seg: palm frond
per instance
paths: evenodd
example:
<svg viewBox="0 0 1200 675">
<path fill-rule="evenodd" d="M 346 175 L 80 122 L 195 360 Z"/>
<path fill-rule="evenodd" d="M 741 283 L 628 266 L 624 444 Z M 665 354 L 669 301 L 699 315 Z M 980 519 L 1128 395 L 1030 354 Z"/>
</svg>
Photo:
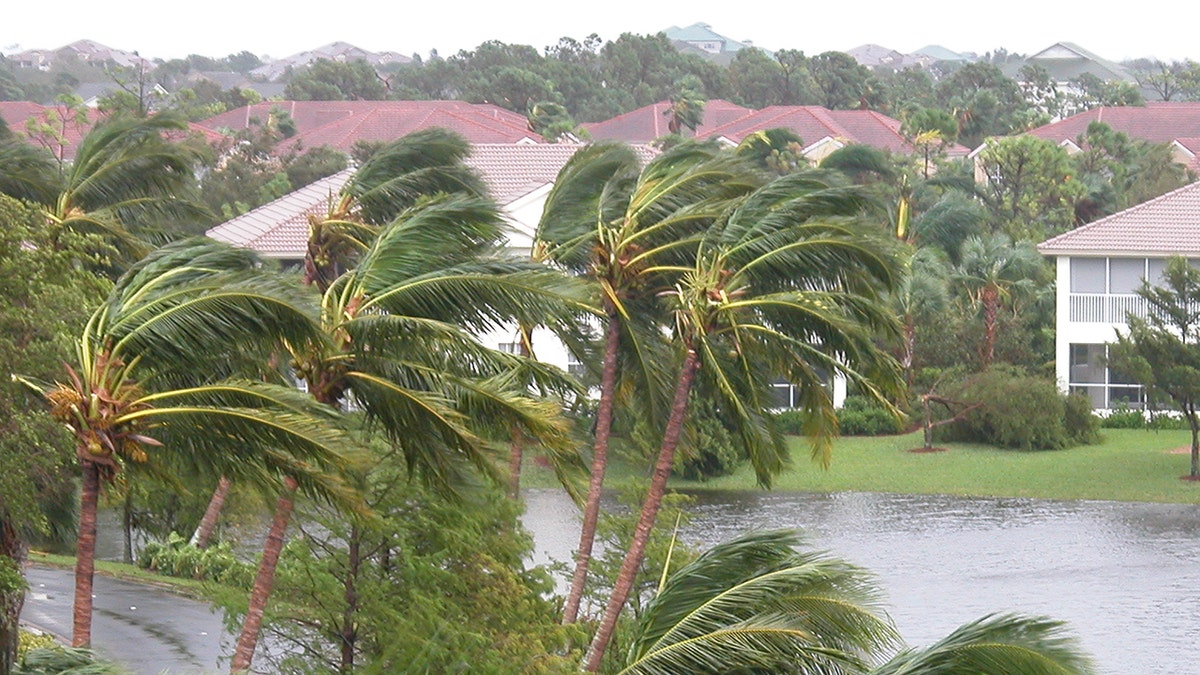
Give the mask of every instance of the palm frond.
<svg viewBox="0 0 1200 675">
<path fill-rule="evenodd" d="M 886 663 L 870 671 L 872 675 L 949 675 L 961 673 L 984 675 L 1085 675 L 1095 672 L 1092 662 L 1082 650 L 1077 640 L 1066 632 L 1065 623 L 1041 617 L 1029 617 L 1011 614 L 987 616 L 959 627 L 944 639 L 926 648 L 905 650 Z"/>
</svg>

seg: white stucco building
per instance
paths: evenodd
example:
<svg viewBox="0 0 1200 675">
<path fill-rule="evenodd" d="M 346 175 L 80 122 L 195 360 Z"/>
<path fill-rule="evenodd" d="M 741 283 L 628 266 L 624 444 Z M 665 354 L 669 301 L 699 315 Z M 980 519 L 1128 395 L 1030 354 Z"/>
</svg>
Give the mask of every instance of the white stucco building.
<svg viewBox="0 0 1200 675">
<path fill-rule="evenodd" d="M 1158 282 L 1170 256 L 1183 256 L 1200 268 L 1200 181 L 1048 240 L 1038 246 L 1038 250 L 1056 262 L 1056 376 L 1062 389 L 1086 394 L 1096 410 L 1110 410 L 1122 405 L 1140 409 L 1145 403 L 1142 387 L 1106 366 L 1107 344 L 1116 340 L 1117 331 L 1126 329 L 1127 315 L 1146 316 L 1147 303 L 1135 293 L 1144 280 Z"/>
</svg>

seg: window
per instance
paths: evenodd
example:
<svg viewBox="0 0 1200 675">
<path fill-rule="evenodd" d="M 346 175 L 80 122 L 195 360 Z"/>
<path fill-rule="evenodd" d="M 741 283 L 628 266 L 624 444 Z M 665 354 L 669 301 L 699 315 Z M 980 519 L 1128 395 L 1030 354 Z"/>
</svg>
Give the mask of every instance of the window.
<svg viewBox="0 0 1200 675">
<path fill-rule="evenodd" d="M 1075 293 L 1086 293 L 1130 295 L 1135 294 L 1141 287 L 1143 280 L 1148 280 L 1153 284 L 1160 283 L 1166 264 L 1166 258 L 1098 258 L 1076 257 L 1071 259 L 1070 268 L 1070 292 Z M 1200 260 L 1192 261 L 1200 267 Z"/>
<path fill-rule="evenodd" d="M 1123 404 L 1131 408 L 1140 408 L 1144 406 L 1144 389 L 1130 378 L 1117 371 L 1106 368 L 1107 344 L 1070 344 L 1069 391 L 1086 396 L 1094 408 L 1103 409 L 1111 409 Z"/>
<path fill-rule="evenodd" d="M 1106 272 L 1107 260 L 1102 258 L 1071 258 L 1070 268 L 1071 282 L 1071 293 L 1106 293 Z"/>
<path fill-rule="evenodd" d="M 498 344 L 498 350 L 505 353 L 519 355 L 521 351 L 519 342 L 503 342 Z"/>
<path fill-rule="evenodd" d="M 1133 294 L 1140 288 L 1146 273 L 1146 258 L 1112 258 L 1109 262 L 1109 292 L 1115 294 Z"/>
<path fill-rule="evenodd" d="M 579 379 L 585 378 L 587 370 L 584 364 L 573 354 L 568 354 L 567 361 L 567 370 L 569 374 Z"/>
</svg>

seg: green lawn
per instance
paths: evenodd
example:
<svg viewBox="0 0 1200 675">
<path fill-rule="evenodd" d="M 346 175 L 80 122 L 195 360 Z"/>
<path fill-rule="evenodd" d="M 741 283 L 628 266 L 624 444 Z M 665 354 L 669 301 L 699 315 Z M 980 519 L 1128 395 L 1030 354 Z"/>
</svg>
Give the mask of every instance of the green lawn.
<svg viewBox="0 0 1200 675">
<path fill-rule="evenodd" d="M 809 460 L 806 441 L 792 438 L 794 464 L 775 480 L 774 490 L 823 492 L 858 491 L 975 496 L 1020 496 L 1053 499 L 1089 499 L 1127 501 L 1200 503 L 1200 484 L 1179 479 L 1189 471 L 1189 457 L 1185 454 L 1171 454 L 1171 450 L 1190 445 L 1189 431 L 1103 430 L 1101 444 L 1048 452 L 1017 452 L 970 444 L 948 444 L 946 452 L 919 454 L 906 451 L 922 444 L 920 433 L 885 437 L 846 437 L 835 441 L 832 465 L 827 472 Z M 702 483 L 674 481 L 676 487 L 691 489 L 755 489 L 754 475 L 747 466 L 735 474 Z M 548 486 L 554 484 L 548 471 L 530 466 L 522 480 L 528 486 Z M 638 472 L 620 464 L 612 472 L 618 479 Z"/>
</svg>

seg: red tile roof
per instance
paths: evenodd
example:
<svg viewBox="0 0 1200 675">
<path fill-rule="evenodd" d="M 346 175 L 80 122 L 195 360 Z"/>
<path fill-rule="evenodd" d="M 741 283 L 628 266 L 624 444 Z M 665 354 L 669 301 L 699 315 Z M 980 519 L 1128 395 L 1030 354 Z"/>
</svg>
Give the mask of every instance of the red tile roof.
<svg viewBox="0 0 1200 675">
<path fill-rule="evenodd" d="M 628 112 L 605 121 L 593 123 L 585 123 L 581 125 L 594 140 L 616 140 L 628 143 L 649 143 L 670 133 L 668 128 L 670 101 L 663 101 Z M 697 137 L 707 137 L 710 130 L 751 113 L 751 109 L 720 99 L 706 102 L 702 123 L 695 132 Z"/>
<path fill-rule="evenodd" d="M 832 110 L 819 106 L 771 106 L 706 132 L 706 137 L 726 139 L 737 144 L 747 136 L 758 131 L 774 128 L 787 128 L 799 135 L 806 147 L 827 138 L 865 145 L 898 153 L 911 153 L 915 150 L 900 132 L 900 122 L 875 111 L 865 110 Z M 951 156 L 965 156 L 969 149 L 954 143 L 947 152 Z"/>
<path fill-rule="evenodd" d="M 1073 141 L 1084 133 L 1092 121 L 1103 122 L 1115 130 L 1123 132 L 1132 137 L 1156 143 L 1168 143 L 1176 139 L 1186 137 L 1200 137 L 1200 102 L 1149 102 L 1144 106 L 1099 107 L 1029 131 L 1031 135 L 1060 142 L 1068 140 Z"/>
<path fill-rule="evenodd" d="M 1037 250 L 1047 255 L 1093 254 L 1114 253 L 1169 255 L 1176 254 L 1191 255 L 1200 254 L 1200 182 L 1197 182 L 1040 243 Z"/>
<path fill-rule="evenodd" d="M 495 143 L 544 142 L 540 136 L 528 130 L 528 122 L 524 116 L 490 104 L 475 104 L 459 101 L 277 101 L 256 104 L 236 109 L 200 122 L 203 126 L 213 129 L 227 128 L 235 131 L 249 127 L 252 120 L 265 121 L 275 107 L 288 111 L 298 131 L 290 142 L 308 148 L 323 146 L 349 151 L 355 141 L 391 141 L 418 129 L 442 127 L 455 131 L 472 143 Z"/>
<path fill-rule="evenodd" d="M 21 136 L 25 136 L 25 127 L 27 119 L 42 117 L 54 110 L 61 118 L 64 114 L 61 106 L 48 106 L 27 102 L 0 102 L 0 115 L 5 121 L 11 131 Z M 69 160 L 73 159 L 83 138 L 94 124 L 104 118 L 104 114 L 95 109 L 88 109 L 88 121 L 85 127 L 68 124 L 59 128 L 65 141 L 62 148 L 64 159 Z M 199 134 L 210 143 L 224 139 L 224 135 L 190 122 L 188 132 Z M 174 140 L 179 140 L 180 135 L 174 133 L 169 136 Z M 57 155 L 59 149 L 56 143 L 52 150 Z"/>
<path fill-rule="evenodd" d="M 857 143 L 901 153 L 912 153 L 913 149 L 900 132 L 900 122 L 874 111 L 852 110 L 830 110 L 820 106 L 773 106 L 757 111 L 720 100 L 706 103 L 703 123 L 696 131 L 697 138 L 724 138 L 736 144 L 752 133 L 773 128 L 788 128 L 798 134 L 807 146 L 830 137 L 848 143 Z M 664 101 L 638 109 L 604 122 L 581 125 L 596 139 L 610 139 L 633 143 L 648 143 L 667 134 L 669 102 Z M 966 156 L 968 148 L 955 144 L 948 149 L 950 156 Z"/>
</svg>

